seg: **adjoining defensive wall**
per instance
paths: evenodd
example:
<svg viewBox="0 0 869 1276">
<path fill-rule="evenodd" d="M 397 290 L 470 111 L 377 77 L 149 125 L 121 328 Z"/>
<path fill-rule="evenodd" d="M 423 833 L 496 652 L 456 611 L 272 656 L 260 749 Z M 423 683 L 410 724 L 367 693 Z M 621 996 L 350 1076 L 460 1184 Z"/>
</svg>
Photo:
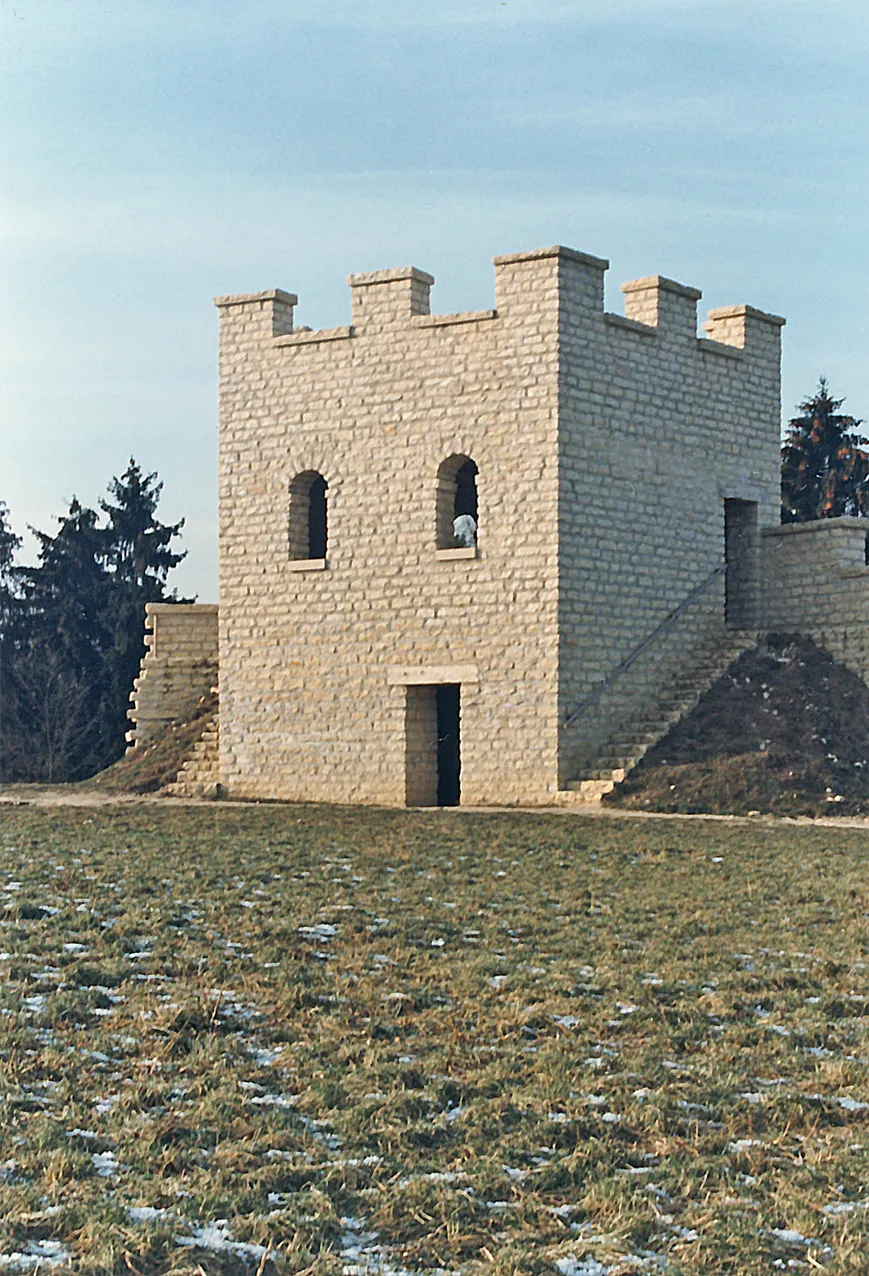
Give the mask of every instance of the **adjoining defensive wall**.
<svg viewBox="0 0 869 1276">
<path fill-rule="evenodd" d="M 351 276 L 352 324 L 314 332 L 294 329 L 295 295 L 278 291 L 216 299 L 221 318 L 220 567 L 221 777 L 229 795 L 398 804 L 437 801 L 442 688 L 457 688 L 461 728 L 461 803 L 547 803 L 628 746 L 638 707 L 660 704 L 678 671 L 708 682 L 735 639 L 746 642 L 761 623 L 759 526 L 778 517 L 780 319 L 742 305 L 711 312 L 701 339 L 696 326 L 697 291 L 656 275 L 625 286 L 626 316 L 603 313 L 604 260 L 557 247 L 495 258 L 495 309 L 441 316 L 429 314 L 430 275 L 411 267 Z M 471 461 L 475 474 L 476 546 L 456 546 L 446 534 L 457 477 Z M 310 530 L 314 496 L 323 503 L 320 528 Z"/>
<path fill-rule="evenodd" d="M 218 606 L 206 604 L 149 603 L 145 607 L 145 654 L 130 696 L 132 704 L 126 715 L 134 725 L 126 735 L 131 747 L 144 746 L 159 738 L 169 723 L 184 720 L 218 682 Z"/>
<path fill-rule="evenodd" d="M 770 631 L 805 634 L 865 681 L 869 680 L 869 519 L 842 517 L 811 522 L 771 526 L 763 529 L 764 627 Z"/>
</svg>

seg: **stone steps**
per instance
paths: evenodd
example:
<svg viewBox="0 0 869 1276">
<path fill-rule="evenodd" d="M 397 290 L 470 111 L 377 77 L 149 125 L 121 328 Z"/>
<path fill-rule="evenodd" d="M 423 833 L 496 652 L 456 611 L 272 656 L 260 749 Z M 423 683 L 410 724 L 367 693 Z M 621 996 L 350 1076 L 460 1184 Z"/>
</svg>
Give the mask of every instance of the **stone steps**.
<svg viewBox="0 0 869 1276">
<path fill-rule="evenodd" d="M 685 673 L 676 680 L 668 692 L 652 707 L 645 706 L 628 730 L 622 728 L 581 771 L 577 778 L 567 783 L 565 792 L 559 795 L 559 800 L 572 804 L 599 803 L 604 793 L 612 791 L 640 761 L 647 751 L 665 735 L 669 729 L 691 711 L 709 688 L 743 652 L 756 643 L 757 633 L 739 630 L 728 635 L 727 640 L 712 650 L 705 650 Z"/>
<path fill-rule="evenodd" d="M 220 788 L 219 723 L 219 715 L 215 715 L 210 721 L 182 765 L 175 780 L 163 788 L 162 793 L 168 796 L 191 798 L 213 798 L 219 796 Z"/>
</svg>

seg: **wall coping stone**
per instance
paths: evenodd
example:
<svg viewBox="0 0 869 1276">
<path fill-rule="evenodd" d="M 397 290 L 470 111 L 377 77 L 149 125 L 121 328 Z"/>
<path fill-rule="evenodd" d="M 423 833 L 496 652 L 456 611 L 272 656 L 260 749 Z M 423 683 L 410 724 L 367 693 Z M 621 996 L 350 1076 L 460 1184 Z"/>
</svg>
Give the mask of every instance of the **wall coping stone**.
<svg viewBox="0 0 869 1276">
<path fill-rule="evenodd" d="M 768 526 L 761 529 L 761 535 L 767 537 L 786 535 L 786 536 L 842 530 L 853 530 L 862 532 L 869 536 L 869 518 L 861 518 L 850 516 L 842 516 L 837 518 L 815 520 L 807 522 L 780 524 Z"/>
<path fill-rule="evenodd" d="M 609 269 L 610 264 L 608 260 L 560 245 L 555 245 L 535 250 L 495 256 L 492 261 L 495 267 L 551 258 L 557 258 L 590 266 L 605 271 Z"/>
<path fill-rule="evenodd" d="M 431 315 L 416 315 L 411 317 L 411 326 L 426 328 L 490 321 L 498 318 L 498 312 L 494 309 Z"/>
<path fill-rule="evenodd" d="M 316 330 L 306 329 L 301 329 L 292 333 L 278 336 L 273 339 L 273 346 L 278 347 L 288 347 L 322 343 L 332 341 L 345 340 L 355 336 L 355 331 L 352 325 Z"/>
<path fill-rule="evenodd" d="M 355 287 L 389 283 L 409 279 L 429 285 L 433 285 L 435 281 L 433 276 L 416 267 L 406 266 L 375 271 L 349 274 L 347 282 L 351 287 Z"/>
<path fill-rule="evenodd" d="M 787 321 L 784 317 L 757 309 L 749 305 L 737 304 L 709 310 L 708 315 L 709 320 L 716 320 L 735 317 L 748 317 L 761 322 L 765 322 L 776 327 L 784 327 Z"/>
<path fill-rule="evenodd" d="M 745 359 L 745 353 L 743 349 L 720 342 L 708 337 L 697 337 L 697 349 L 733 360 L 739 361 Z"/>
<path fill-rule="evenodd" d="M 152 615 L 171 614 L 175 616 L 189 614 L 195 615 L 218 614 L 218 604 L 209 604 L 170 602 L 150 602 L 145 604 L 145 612 L 148 616 Z"/>
<path fill-rule="evenodd" d="M 659 332 L 656 325 L 648 325 L 619 314 L 610 312 L 604 312 L 603 317 L 605 325 L 633 332 L 645 337 L 657 337 Z"/>
<path fill-rule="evenodd" d="M 673 293 L 696 301 L 702 297 L 702 291 L 693 287 L 685 285 L 666 277 L 659 275 L 652 275 L 635 280 L 626 282 L 621 285 L 621 291 L 625 294 L 642 291 L 660 290 Z"/>
<path fill-rule="evenodd" d="M 279 288 L 254 293 L 226 295 L 214 297 L 214 304 L 219 308 L 265 301 L 279 301 L 294 306 L 298 305 L 298 297 L 294 294 L 285 291 Z"/>
</svg>

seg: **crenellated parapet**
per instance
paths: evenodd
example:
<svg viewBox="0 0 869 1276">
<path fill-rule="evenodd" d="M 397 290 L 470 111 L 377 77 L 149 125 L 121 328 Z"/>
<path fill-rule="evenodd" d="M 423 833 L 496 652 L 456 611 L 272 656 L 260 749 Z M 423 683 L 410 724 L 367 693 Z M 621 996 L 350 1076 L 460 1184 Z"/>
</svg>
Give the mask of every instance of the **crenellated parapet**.
<svg viewBox="0 0 869 1276">
<path fill-rule="evenodd" d="M 479 324 L 516 324 L 543 329 L 568 312 L 572 322 L 586 323 L 590 332 L 605 333 L 614 341 L 624 334 L 656 339 L 667 344 L 696 345 L 703 353 L 728 357 L 777 358 L 782 318 L 743 304 L 711 310 L 698 335 L 697 304 L 703 294 L 698 289 L 657 274 L 621 284 L 625 300 L 624 316 L 604 311 L 604 284 L 609 261 L 559 245 L 527 252 L 495 256 L 495 308 L 440 315 L 431 313 L 430 296 L 435 277 L 413 266 L 352 274 L 347 278 L 352 294 L 352 323 L 320 330 L 293 327 L 297 295 L 280 290 L 215 298 L 223 323 L 231 327 L 234 343 L 265 345 L 290 352 L 372 337 L 398 341 L 406 333 L 464 327 L 469 335 Z"/>
</svg>

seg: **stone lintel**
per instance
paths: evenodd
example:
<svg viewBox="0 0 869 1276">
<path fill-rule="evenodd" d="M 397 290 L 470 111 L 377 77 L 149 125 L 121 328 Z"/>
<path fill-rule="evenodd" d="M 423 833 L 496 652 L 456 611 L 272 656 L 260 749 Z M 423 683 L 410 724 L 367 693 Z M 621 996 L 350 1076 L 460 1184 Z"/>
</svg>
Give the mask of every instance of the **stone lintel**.
<svg viewBox="0 0 869 1276">
<path fill-rule="evenodd" d="M 440 665 L 416 667 L 387 666 L 387 684 L 391 686 L 412 685 L 433 685 L 478 683 L 480 680 L 478 668 L 474 663 L 464 665 Z"/>
</svg>

